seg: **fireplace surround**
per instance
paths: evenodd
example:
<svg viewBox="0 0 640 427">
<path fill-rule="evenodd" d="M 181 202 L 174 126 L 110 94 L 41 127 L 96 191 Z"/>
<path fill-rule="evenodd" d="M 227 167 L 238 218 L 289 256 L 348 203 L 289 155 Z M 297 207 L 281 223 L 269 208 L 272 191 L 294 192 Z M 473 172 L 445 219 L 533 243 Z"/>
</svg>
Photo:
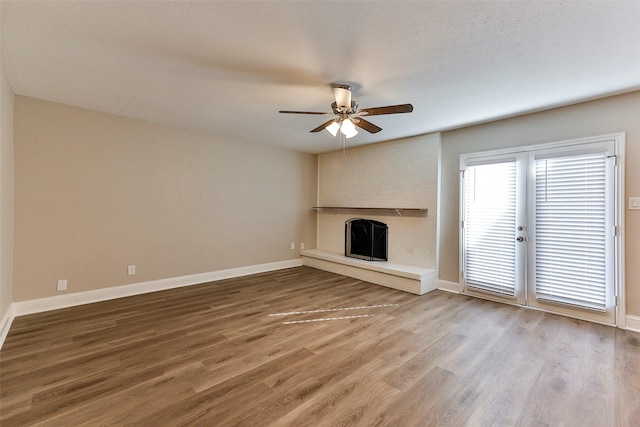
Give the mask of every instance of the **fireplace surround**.
<svg viewBox="0 0 640 427">
<path fill-rule="evenodd" d="M 380 221 L 358 218 L 351 218 L 345 222 L 345 256 L 370 261 L 388 261 L 387 251 L 388 243 L 388 226 Z"/>
</svg>

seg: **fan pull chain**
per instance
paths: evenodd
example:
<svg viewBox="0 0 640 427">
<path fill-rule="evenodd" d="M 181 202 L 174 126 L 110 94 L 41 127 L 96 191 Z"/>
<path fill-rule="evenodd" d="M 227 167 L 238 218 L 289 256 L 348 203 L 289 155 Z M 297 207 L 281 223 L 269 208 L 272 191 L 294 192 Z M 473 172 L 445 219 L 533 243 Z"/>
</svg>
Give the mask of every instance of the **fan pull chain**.
<svg viewBox="0 0 640 427">
<path fill-rule="evenodd" d="M 346 156 L 346 138 L 344 134 L 340 133 L 340 140 L 342 145 L 343 151 L 343 156 Z"/>
</svg>

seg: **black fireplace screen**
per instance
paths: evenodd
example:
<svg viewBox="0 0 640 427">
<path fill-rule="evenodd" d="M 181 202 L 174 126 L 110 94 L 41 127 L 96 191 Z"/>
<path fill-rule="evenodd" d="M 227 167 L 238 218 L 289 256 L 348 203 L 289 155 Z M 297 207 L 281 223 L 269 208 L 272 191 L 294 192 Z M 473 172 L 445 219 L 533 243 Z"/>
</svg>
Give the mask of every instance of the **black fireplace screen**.
<svg viewBox="0 0 640 427">
<path fill-rule="evenodd" d="M 345 256 L 371 261 L 387 261 L 387 242 L 388 226 L 382 222 L 357 218 L 353 218 L 345 221 Z"/>
</svg>

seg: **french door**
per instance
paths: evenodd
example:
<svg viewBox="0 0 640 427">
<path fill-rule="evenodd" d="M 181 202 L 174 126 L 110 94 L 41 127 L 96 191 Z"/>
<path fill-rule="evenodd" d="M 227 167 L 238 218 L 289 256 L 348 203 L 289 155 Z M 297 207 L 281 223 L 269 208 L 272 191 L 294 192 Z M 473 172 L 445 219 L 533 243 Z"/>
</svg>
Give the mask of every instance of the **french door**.
<svg viewBox="0 0 640 427">
<path fill-rule="evenodd" d="M 461 156 L 461 280 L 464 293 L 517 304 L 526 305 L 549 311 L 603 323 L 615 324 L 615 184 L 616 148 L 614 139 L 609 139 L 510 152 L 479 153 Z"/>
<path fill-rule="evenodd" d="M 463 186 L 462 196 L 463 202 L 463 212 L 461 224 L 463 236 L 463 263 L 462 272 L 464 291 L 468 293 L 480 293 L 492 295 L 497 298 L 510 300 L 519 304 L 524 304 L 526 297 L 525 291 L 526 255 L 525 247 L 518 240 L 518 228 L 523 228 L 526 221 L 526 154 L 519 153 L 514 155 L 481 157 L 468 159 L 462 172 Z"/>
</svg>

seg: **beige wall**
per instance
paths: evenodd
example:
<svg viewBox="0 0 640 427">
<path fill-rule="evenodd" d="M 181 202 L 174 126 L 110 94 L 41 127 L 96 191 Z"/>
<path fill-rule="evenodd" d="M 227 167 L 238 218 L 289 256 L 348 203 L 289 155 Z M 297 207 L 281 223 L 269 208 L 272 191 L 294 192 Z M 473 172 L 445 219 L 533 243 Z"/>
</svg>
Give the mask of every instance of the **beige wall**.
<svg viewBox="0 0 640 427">
<path fill-rule="evenodd" d="M 12 292 L 13 230 L 13 109 L 14 96 L 8 84 L 0 57 L 0 319 L 2 319 L 8 311 L 13 299 Z"/>
<path fill-rule="evenodd" d="M 2 117 L 2 273 L 0 315 L 4 313 L 11 299 L 18 301 L 54 295 L 56 279 L 67 278 L 72 292 L 295 258 L 299 252 L 289 250 L 290 242 L 304 242 L 307 248 L 315 247 L 316 215 L 308 209 L 316 203 L 316 156 L 234 141 L 222 141 L 211 136 L 19 96 L 15 97 L 15 138 L 11 138 L 11 95 L 3 78 Z M 440 279 L 458 282 L 458 181 L 459 155 L 465 153 L 626 131 L 626 197 L 640 195 L 640 91 L 628 94 L 442 133 Z M 640 264 L 635 261 L 640 250 L 640 211 L 626 211 L 626 290 L 628 315 L 640 316 Z M 319 248 L 341 251 L 344 218 L 326 213 L 318 216 Z M 11 228 L 11 157 L 12 139 L 15 139 L 15 251 L 12 298 L 10 283 Z M 403 263 L 412 264 L 404 247 L 417 246 L 421 257 L 419 244 L 396 243 Z M 359 150 L 374 150 L 376 146 L 347 149 L 347 156 L 355 156 Z M 126 265 L 137 264 L 137 276 L 126 276 Z M 320 203 L 344 203 L 321 194 Z M 326 231 L 340 223 L 339 239 Z M 410 222 L 416 218 L 387 217 L 392 221 Z M 343 156 L 342 152 L 323 154 L 320 159 Z M 427 217 L 436 218 L 435 200 Z M 405 144 L 423 137 L 384 144 Z"/>
<path fill-rule="evenodd" d="M 402 217 L 393 211 L 345 210 L 324 209 L 318 212 L 318 249 L 344 254 L 344 224 L 347 219 L 355 217 L 380 220 L 389 226 L 388 255 L 390 262 L 436 269 L 437 192 L 439 133 L 347 149 L 320 155 L 318 168 L 319 206 L 418 208 L 427 208 L 427 214 L 406 212 Z"/>
<path fill-rule="evenodd" d="M 299 251 L 290 249 L 290 242 L 304 242 L 309 247 L 315 247 L 316 219 L 311 209 L 316 200 L 317 156 L 261 145 L 221 139 L 208 135 L 20 96 L 15 96 L 15 223 L 14 302 L 57 295 L 56 280 L 68 279 L 68 293 L 298 258 Z M 131 264 L 137 265 L 137 275 L 128 277 L 126 267 Z"/>
<path fill-rule="evenodd" d="M 626 131 L 625 185 L 626 189 L 625 207 L 629 196 L 640 196 L 640 91 L 566 107 L 443 133 L 442 140 L 440 259 L 440 279 L 457 282 L 459 267 L 458 252 L 459 156 L 463 153 L 557 141 Z M 640 316 L 640 236 L 640 210 L 625 210 L 626 230 L 625 234 L 627 315 Z"/>
</svg>

